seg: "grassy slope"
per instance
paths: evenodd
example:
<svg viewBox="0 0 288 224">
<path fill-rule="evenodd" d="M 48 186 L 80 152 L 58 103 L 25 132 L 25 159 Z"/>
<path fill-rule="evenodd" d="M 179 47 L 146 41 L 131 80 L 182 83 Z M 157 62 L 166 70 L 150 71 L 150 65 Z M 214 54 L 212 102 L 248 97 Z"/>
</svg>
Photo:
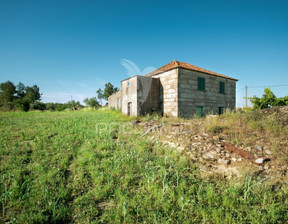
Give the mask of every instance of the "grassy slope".
<svg viewBox="0 0 288 224">
<path fill-rule="evenodd" d="M 272 186 L 260 184 L 249 175 L 239 183 L 229 183 L 218 180 L 208 181 L 200 178 L 196 169 L 190 161 L 182 156 L 146 139 L 140 139 L 140 132 L 121 133 L 105 131 L 97 132 L 95 127 L 97 123 L 117 122 L 121 124 L 129 119 L 114 112 L 98 111 L 100 112 L 24 113 L 0 113 L 0 128 L 1 132 L 0 141 L 0 166 L 1 220 L 6 221 L 37 223 L 51 222 L 58 223 L 116 222 L 136 223 L 189 222 L 240 223 L 246 222 L 265 223 L 283 222 L 288 220 L 288 204 L 287 187 L 283 186 L 276 190 Z"/>
</svg>

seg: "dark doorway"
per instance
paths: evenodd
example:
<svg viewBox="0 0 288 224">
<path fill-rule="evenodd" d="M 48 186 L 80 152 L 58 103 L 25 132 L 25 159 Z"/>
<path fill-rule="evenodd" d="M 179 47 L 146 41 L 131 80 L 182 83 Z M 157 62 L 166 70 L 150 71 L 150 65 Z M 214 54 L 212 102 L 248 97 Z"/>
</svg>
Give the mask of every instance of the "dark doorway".
<svg viewBox="0 0 288 224">
<path fill-rule="evenodd" d="M 219 116 L 220 115 L 224 113 L 224 107 L 219 107 L 218 112 Z"/>
<path fill-rule="evenodd" d="M 127 115 L 130 116 L 131 115 L 132 109 L 132 103 L 130 102 L 128 102 L 128 108 L 127 112 L 128 110 Z"/>
</svg>

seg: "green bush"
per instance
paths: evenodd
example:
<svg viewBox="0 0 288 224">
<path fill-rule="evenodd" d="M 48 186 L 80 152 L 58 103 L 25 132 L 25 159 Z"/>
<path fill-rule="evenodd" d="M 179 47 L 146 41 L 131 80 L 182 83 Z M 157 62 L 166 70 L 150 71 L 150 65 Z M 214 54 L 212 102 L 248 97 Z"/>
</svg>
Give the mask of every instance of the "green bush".
<svg viewBox="0 0 288 224">
<path fill-rule="evenodd" d="M 46 110 L 46 104 L 41 102 L 35 101 L 37 102 L 32 103 L 30 106 L 31 109 L 34 110 L 39 110 L 43 111 Z"/>
<path fill-rule="evenodd" d="M 25 111 L 25 112 L 29 111 L 30 107 L 30 102 L 28 100 L 22 99 L 15 99 L 13 103 L 16 109 L 20 111 Z"/>
</svg>

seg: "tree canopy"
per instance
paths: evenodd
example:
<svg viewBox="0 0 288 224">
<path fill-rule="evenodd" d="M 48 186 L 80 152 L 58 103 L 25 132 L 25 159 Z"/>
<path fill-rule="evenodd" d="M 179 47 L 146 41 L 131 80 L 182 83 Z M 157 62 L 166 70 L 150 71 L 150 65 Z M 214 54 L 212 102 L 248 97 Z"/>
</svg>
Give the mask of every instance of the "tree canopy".
<svg viewBox="0 0 288 224">
<path fill-rule="evenodd" d="M 97 95 L 97 98 L 101 100 L 102 99 L 106 100 L 107 101 L 109 96 L 117 92 L 118 91 L 120 90 L 118 88 L 113 86 L 110 82 L 109 82 L 105 84 L 105 86 L 104 90 L 100 89 L 100 88 L 96 91 Z"/>
<path fill-rule="evenodd" d="M 88 106 L 94 108 L 99 107 L 100 106 L 99 102 L 98 102 L 96 97 L 91 97 L 93 98 L 88 98 L 84 99 L 84 103 Z"/>
<path fill-rule="evenodd" d="M 16 87 L 11 81 L 7 81 L 7 82 L 0 83 L 0 107 L 4 108 L 6 110 L 11 110 L 15 108 L 19 110 L 29 111 L 30 104 L 35 104 L 35 102 L 39 102 L 41 99 L 41 95 L 39 87 L 36 85 L 31 86 L 33 87 L 26 86 L 22 83 L 20 82 Z"/>
<path fill-rule="evenodd" d="M 283 97 L 281 98 L 277 98 L 271 90 L 270 88 L 265 88 L 264 93 L 261 98 L 259 98 L 255 96 L 251 97 L 250 100 L 252 104 L 254 109 L 263 109 L 272 107 L 277 106 L 281 106 L 288 105 L 288 96 Z"/>
</svg>

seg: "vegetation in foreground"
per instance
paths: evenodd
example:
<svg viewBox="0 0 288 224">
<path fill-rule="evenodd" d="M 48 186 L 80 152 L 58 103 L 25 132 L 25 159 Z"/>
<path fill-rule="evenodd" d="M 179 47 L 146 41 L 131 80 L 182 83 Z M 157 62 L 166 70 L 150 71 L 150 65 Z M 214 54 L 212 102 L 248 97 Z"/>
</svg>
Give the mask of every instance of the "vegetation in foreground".
<svg viewBox="0 0 288 224">
<path fill-rule="evenodd" d="M 197 169 L 190 160 L 176 152 L 168 150 L 156 142 L 152 143 L 147 139 L 139 138 L 143 133 L 136 131 L 123 132 L 118 127 L 130 120 L 114 111 L 76 112 L 59 112 L 0 113 L 0 128 L 1 132 L 0 141 L 0 170 L 1 218 L 4 222 L 19 223 L 115 223 L 123 222 L 128 223 L 198 223 L 202 222 L 225 223 L 282 223 L 288 220 L 288 203 L 287 186 L 282 184 L 279 188 L 262 183 L 252 176 L 248 175 L 243 179 L 232 182 L 227 182 L 216 177 L 209 180 L 202 179 L 199 175 Z M 104 128 L 107 124 L 112 127 L 112 131 L 108 128 Z"/>
</svg>

